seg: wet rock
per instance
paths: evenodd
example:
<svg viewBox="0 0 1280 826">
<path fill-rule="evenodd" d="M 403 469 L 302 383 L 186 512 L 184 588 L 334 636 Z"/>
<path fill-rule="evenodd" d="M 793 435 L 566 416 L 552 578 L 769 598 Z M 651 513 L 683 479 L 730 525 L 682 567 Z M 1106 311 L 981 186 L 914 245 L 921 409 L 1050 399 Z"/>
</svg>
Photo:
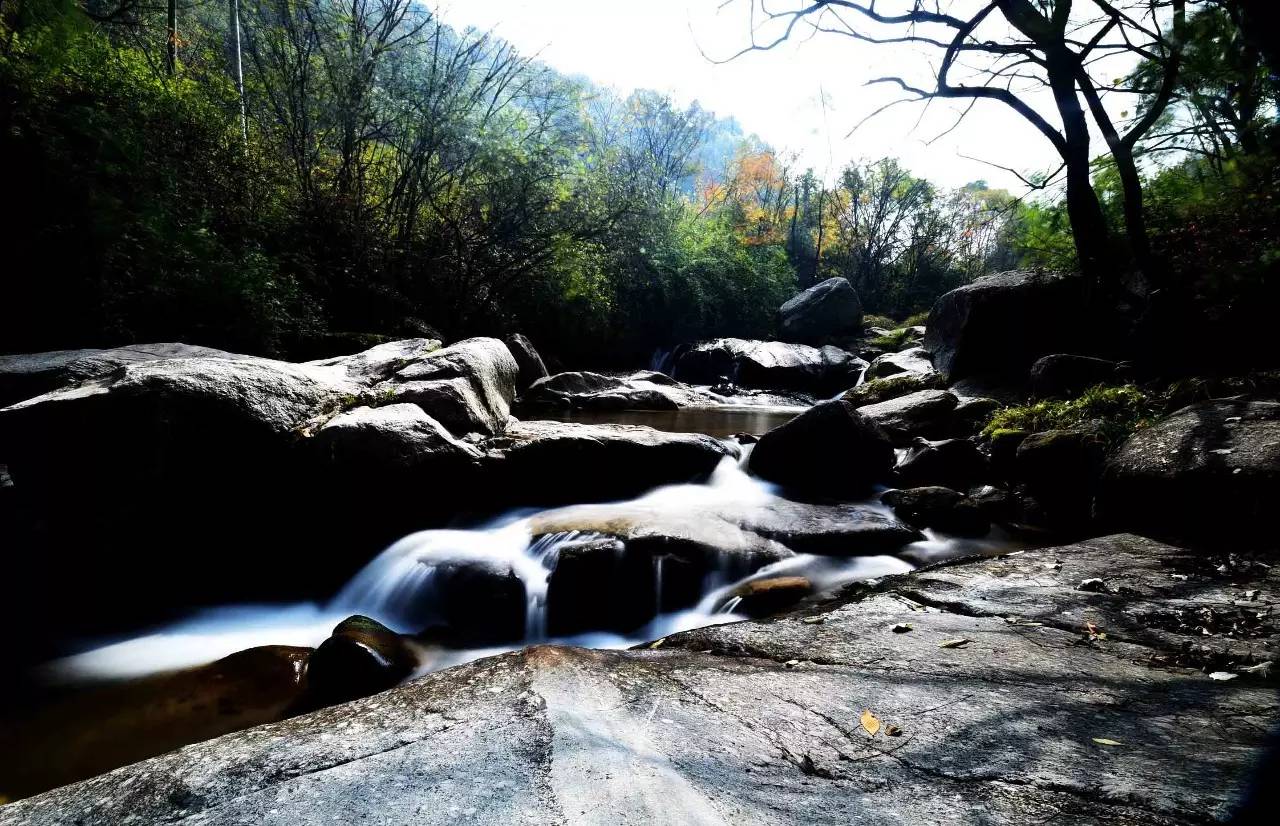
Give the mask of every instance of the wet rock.
<svg viewBox="0 0 1280 826">
<path fill-rule="evenodd" d="M 695 434 L 668 433 L 641 426 L 615 425 L 591 425 L 545 421 L 513 422 L 502 436 L 483 443 L 486 454 L 483 465 L 487 492 L 503 501 L 540 504 L 599 501 L 632 497 L 661 485 L 705 479 L 732 450 L 728 445 L 711 437 Z"/>
<path fill-rule="evenodd" d="M 993 472 L 1002 479 L 1009 480 L 1016 478 L 1016 461 L 1017 451 L 1023 441 L 1031 434 L 1027 431 L 1015 428 L 1002 428 L 994 431 L 990 434 L 987 440 L 990 456 L 990 464 Z"/>
<path fill-rule="evenodd" d="M 1223 541 L 1224 537 L 1258 547 L 1271 547 L 1275 544 L 1270 518 L 1280 497 L 1280 403 L 1263 401 L 1219 400 L 1193 404 L 1132 435 L 1107 462 L 1098 508 L 1110 525 L 1122 524 L 1158 536 L 1179 536 L 1198 541 Z"/>
<path fill-rule="evenodd" d="M 833 336 L 852 335 L 859 333 L 862 326 L 862 306 L 857 292 L 845 278 L 835 276 L 803 291 L 782 305 L 778 313 L 781 336 L 784 340 L 797 342 L 816 343 Z"/>
<path fill-rule="evenodd" d="M 508 563 L 487 559 L 469 558 L 434 562 L 432 566 L 434 581 L 432 604 L 421 608 L 432 618 L 431 627 L 447 629 L 447 641 L 451 647 L 472 647 L 515 643 L 524 639 L 527 633 L 528 605 L 525 585 Z"/>
<path fill-rule="evenodd" d="M 1017 503 L 1011 495 L 1006 491 L 991 485 L 983 485 L 969 490 L 967 495 L 992 522 L 1006 522 L 1012 520 L 1018 512 Z"/>
<path fill-rule="evenodd" d="M 908 373 L 920 374 L 925 375 L 935 372 L 927 351 L 920 347 L 913 347 L 902 351 L 880 355 L 867 367 L 865 377 L 867 381 Z"/>
<path fill-rule="evenodd" d="M 864 493 L 873 483 L 889 478 L 893 462 L 893 450 L 888 436 L 874 421 L 845 400 L 834 400 L 819 403 L 789 422 L 766 433 L 754 448 L 749 461 L 750 470 L 760 477 L 792 488 L 815 491 L 831 495 Z"/>
<path fill-rule="evenodd" d="M 697 596 L 689 593 L 691 583 L 700 582 L 706 569 L 684 556 L 654 556 L 637 549 L 629 552 L 624 542 L 616 538 L 588 535 L 560 546 L 547 583 L 547 633 L 554 635 L 567 635 L 602 630 L 626 633 L 642 626 L 663 610 L 673 606 L 686 607 L 696 602 Z M 658 587 L 659 564 L 664 572 L 661 596 Z"/>
<path fill-rule="evenodd" d="M 78 349 L 28 354 L 0 355 L 0 408 L 43 394 L 67 385 L 100 377 L 127 365 L 159 360 L 194 358 L 211 358 L 233 360 L 245 359 L 249 357 L 210 348 L 179 343 L 149 343 L 109 349 Z"/>
<path fill-rule="evenodd" d="M 370 695 L 390 688 L 409 676 L 417 665 L 416 657 L 402 637 L 374 620 L 360 615 L 355 615 L 344 620 L 335 627 L 332 634 L 310 655 L 306 673 L 308 697 L 316 705 L 331 705 Z"/>
<path fill-rule="evenodd" d="M 715 385 L 725 377 L 734 384 L 750 388 L 802 391 L 828 395 L 849 387 L 856 383 L 866 363 L 852 354 L 831 346 L 818 348 L 800 344 L 724 338 L 694 345 L 683 352 L 676 361 L 673 374 L 676 379 L 696 384 Z"/>
<path fill-rule="evenodd" d="M 1017 476 L 1026 483 L 1028 490 L 1043 510 L 1049 526 L 1069 535 L 1079 535 L 1087 531 L 1091 523 L 1093 502 L 1103 467 L 1104 445 L 1097 433 L 1086 429 L 1073 430 L 1054 430 L 1031 434 L 1022 440 L 1017 449 L 1015 467 Z"/>
<path fill-rule="evenodd" d="M 0 735 L 0 792 L 12 798 L 23 797 L 93 776 L 195 743 L 266 723 L 279 721 L 303 709 L 305 698 L 305 673 L 310 647 L 264 646 L 241 651 L 206 665 L 102 685 L 82 686 L 62 697 L 48 696 L 40 709 L 13 719 L 10 705 Z M 7 822 L 0 806 L 0 823 Z"/>
<path fill-rule="evenodd" d="M 1035 271 L 1013 271 L 984 276 L 937 299 L 926 325 L 924 347 L 932 354 L 932 364 L 952 382 L 978 374 L 1023 374 L 1039 356 L 1069 351 L 1070 344 L 1085 335 L 1080 321 L 1087 311 L 1088 281 L 1076 274 Z"/>
<path fill-rule="evenodd" d="M 858 408 L 859 412 L 882 428 L 895 443 L 905 443 L 914 437 L 946 435 L 950 415 L 957 405 L 957 398 L 946 390 L 923 390 L 876 404 Z"/>
<path fill-rule="evenodd" d="M 934 372 L 901 372 L 896 374 L 879 378 L 873 378 L 845 392 L 841 397 L 859 407 L 886 401 L 923 390 L 944 389 L 945 383 L 941 375 Z"/>
<path fill-rule="evenodd" d="M 522 334 L 516 333 L 503 341 L 514 358 L 518 366 L 517 392 L 522 392 L 536 381 L 549 375 L 548 371 L 540 355 L 530 340 Z"/>
<path fill-rule="evenodd" d="M 786 576 L 750 580 L 734 588 L 718 608 L 727 608 L 734 613 L 756 618 L 769 616 L 785 610 L 814 592 L 813 584 L 804 576 Z"/>
<path fill-rule="evenodd" d="M 672 811 L 697 822 L 840 823 L 936 823 L 962 816 L 1004 826 L 1065 817 L 1071 823 L 1174 826 L 1231 821 L 1251 791 L 1254 771 L 1273 747 L 1270 733 L 1280 719 L 1273 686 L 1258 675 L 1236 670 L 1276 656 L 1276 633 L 1252 639 L 1198 638 L 1153 625 L 1147 618 L 1175 603 L 1194 611 L 1229 603 L 1241 591 L 1227 578 L 1170 579 L 1188 554 L 1151 540 L 1122 535 L 991 559 L 949 564 L 867 585 L 769 622 L 741 622 L 672 635 L 639 651 L 601 651 L 542 645 L 430 674 L 381 695 L 220 738 L 0 809 L 0 822 L 42 826 L 80 817 L 106 823 L 179 819 L 278 824 L 360 819 L 372 812 L 394 821 L 449 824 L 470 809 L 476 821 L 540 823 L 584 822 L 583 812 L 608 812 L 613 822 L 662 822 Z M 903 733 L 890 741 L 856 728 L 862 710 Z M 1117 594 L 1079 592 L 1073 586 L 1087 577 L 1104 577 Z M 1210 644 L 1212 661 L 1178 660 L 1189 644 Z M 1254 586 L 1267 604 L 1280 599 L 1273 573 Z M 1227 683 L 1206 676 L 1215 670 L 1239 674 Z M 1090 640 L 1086 622 L 1109 633 Z"/>
<path fill-rule="evenodd" d="M 983 536 L 990 530 L 990 521 L 977 503 L 962 493 L 941 486 L 930 486 L 888 491 L 883 495 L 882 502 L 892 508 L 895 514 L 904 521 L 919 528 L 928 528 L 961 536 Z"/>
<path fill-rule="evenodd" d="M 1073 398 L 1089 388 L 1102 384 L 1112 385 L 1123 382 L 1126 372 L 1117 362 L 1080 355 L 1056 354 L 1041 357 L 1031 366 L 1030 377 L 1031 390 L 1037 398 Z"/>
<path fill-rule="evenodd" d="M 950 439 L 932 442 L 918 437 L 895 468 L 895 475 L 902 484 L 910 486 L 935 485 L 964 488 L 987 479 L 990 473 L 987 459 L 973 442 L 966 439 Z"/>
<path fill-rule="evenodd" d="M 520 369 L 505 344 L 493 338 L 472 338 L 427 354 L 396 371 L 391 378 L 374 386 L 371 391 L 380 404 L 409 402 L 416 404 L 456 435 L 461 436 L 471 433 L 494 435 L 505 429 L 515 393 Z"/>
</svg>

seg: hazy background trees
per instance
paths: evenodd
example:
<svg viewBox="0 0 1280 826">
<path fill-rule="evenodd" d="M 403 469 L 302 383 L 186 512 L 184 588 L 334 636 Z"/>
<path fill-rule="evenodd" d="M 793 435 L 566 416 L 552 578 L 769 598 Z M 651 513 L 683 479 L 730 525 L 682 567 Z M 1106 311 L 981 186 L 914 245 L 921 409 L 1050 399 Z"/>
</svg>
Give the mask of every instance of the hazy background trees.
<svg viewBox="0 0 1280 826">
<path fill-rule="evenodd" d="M 1078 241 L 1068 207 L 1048 188 L 1021 200 L 979 182 L 951 191 L 919 178 L 892 159 L 861 161 L 822 176 L 714 114 L 645 90 L 626 95 L 559 74 L 486 33 L 456 30 L 411 0 L 0 0 L 0 167 L 11 215 L 0 227 L 5 258 L 0 293 L 7 310 L 0 350 L 13 351 L 174 339 L 293 357 L 326 355 L 383 337 L 440 333 L 448 338 L 522 330 L 568 363 L 634 363 L 659 346 L 715 335 L 769 336 L 777 307 L 797 289 L 838 274 L 856 284 L 869 311 L 900 318 L 928 308 L 937 295 L 986 271 L 1022 264 L 1077 266 Z M 1163 54 L 1155 52 L 1122 82 L 1135 93 L 1132 116 L 1151 123 L 1134 149 L 1156 253 L 1176 265 L 1187 257 L 1186 234 L 1203 223 L 1241 221 L 1250 243 L 1231 246 L 1232 279 L 1259 272 L 1275 243 L 1267 234 L 1276 87 L 1235 3 L 1192 4 L 1180 34 L 1182 70 L 1169 90 Z M 1127 183 L 1123 171 L 1105 155 L 1090 158 L 1089 177 L 1112 245 L 1104 254 L 1122 256 Z"/>
</svg>

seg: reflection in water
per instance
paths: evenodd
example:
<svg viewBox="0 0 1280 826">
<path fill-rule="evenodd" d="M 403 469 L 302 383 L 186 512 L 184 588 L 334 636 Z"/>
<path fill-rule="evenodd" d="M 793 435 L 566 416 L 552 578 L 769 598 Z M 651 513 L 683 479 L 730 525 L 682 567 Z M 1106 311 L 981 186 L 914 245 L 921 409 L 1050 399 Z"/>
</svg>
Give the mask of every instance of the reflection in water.
<svg viewBox="0 0 1280 826">
<path fill-rule="evenodd" d="M 614 424 L 641 425 L 667 432 L 707 434 L 717 438 L 724 438 L 741 433 L 761 435 L 771 429 L 789 421 L 801 412 L 804 408 L 755 407 L 744 405 L 658 411 L 636 410 L 617 411 L 577 410 L 551 411 L 539 414 L 540 418 L 586 424 Z"/>
</svg>

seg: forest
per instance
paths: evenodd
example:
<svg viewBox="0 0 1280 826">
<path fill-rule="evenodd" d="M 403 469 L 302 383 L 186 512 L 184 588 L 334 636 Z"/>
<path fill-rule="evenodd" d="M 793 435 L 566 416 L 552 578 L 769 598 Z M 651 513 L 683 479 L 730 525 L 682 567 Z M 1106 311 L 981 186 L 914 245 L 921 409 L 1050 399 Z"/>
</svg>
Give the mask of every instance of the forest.
<svg viewBox="0 0 1280 826">
<path fill-rule="evenodd" d="M 1066 201 L 1043 170 L 1028 198 L 976 182 L 952 191 L 918 178 L 890 157 L 851 163 L 828 183 L 727 119 L 652 91 L 623 94 L 560 74 L 488 33 L 456 29 L 412 0 L 152 3 L 145 0 L 6 0 L 0 8 L 0 169 L 13 210 L 0 230 L 7 261 L 2 289 L 9 311 L 0 349 L 15 351 L 176 339 L 264 355 L 328 356 L 338 343 L 438 332 L 446 337 L 524 331 L 566 363 L 622 364 L 679 341 L 728 335 L 759 339 L 773 333 L 772 309 L 793 292 L 834 275 L 849 278 L 869 311 L 898 321 L 928 309 L 937 296 L 983 272 L 1022 266 L 1071 267 L 1076 259 Z M 1154 126 L 1138 143 L 1151 248 L 1174 278 L 1200 279 L 1193 289 L 1238 291 L 1275 263 L 1274 82 L 1258 47 L 1220 49 L 1223 41 L 1252 43 L 1231 4 L 1211 4 L 1187 21 L 1188 64 Z M 1124 229 L 1124 188 L 1114 160 L 1103 155 L 1091 169 L 1106 228 L 1108 261 L 1133 260 Z M 1137 91 L 1136 107 L 1153 106 L 1159 69 L 1148 60 L 1120 82 Z"/>
</svg>

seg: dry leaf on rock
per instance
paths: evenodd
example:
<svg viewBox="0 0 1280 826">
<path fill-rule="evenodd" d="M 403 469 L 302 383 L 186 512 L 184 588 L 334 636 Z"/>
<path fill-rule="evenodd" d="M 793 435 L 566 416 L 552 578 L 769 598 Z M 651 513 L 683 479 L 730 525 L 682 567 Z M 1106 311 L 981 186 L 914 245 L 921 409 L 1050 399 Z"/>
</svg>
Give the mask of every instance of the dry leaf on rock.
<svg viewBox="0 0 1280 826">
<path fill-rule="evenodd" d="M 861 715 L 860 720 L 861 726 L 870 734 L 874 736 L 881 728 L 881 723 L 879 719 L 874 716 L 870 710 L 864 710 Z"/>
</svg>

